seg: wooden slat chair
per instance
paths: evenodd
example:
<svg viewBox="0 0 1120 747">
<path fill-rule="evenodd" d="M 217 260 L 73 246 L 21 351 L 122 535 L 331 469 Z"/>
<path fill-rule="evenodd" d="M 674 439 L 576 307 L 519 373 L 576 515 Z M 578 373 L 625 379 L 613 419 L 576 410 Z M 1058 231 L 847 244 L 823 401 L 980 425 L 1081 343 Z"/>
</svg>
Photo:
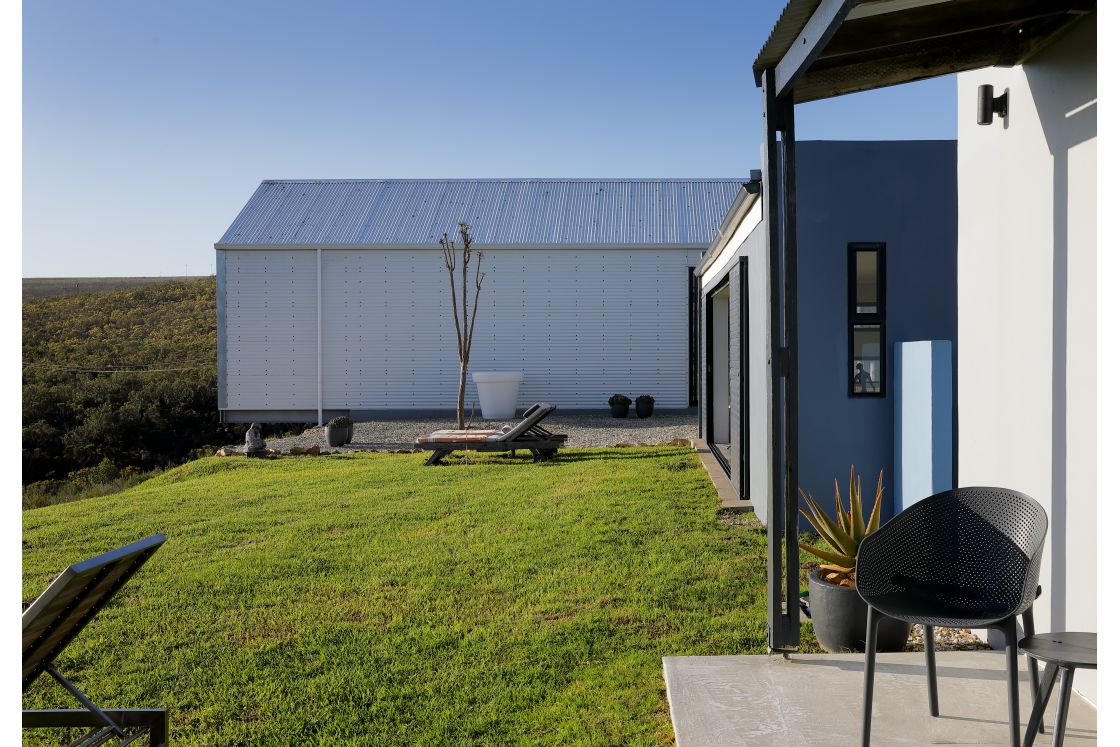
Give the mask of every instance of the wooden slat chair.
<svg viewBox="0 0 1120 747">
<path fill-rule="evenodd" d="M 119 746 L 129 744 L 146 734 L 152 747 L 163 747 L 168 742 L 168 717 L 166 709 L 101 709 L 55 668 L 55 659 L 165 541 L 165 535 L 157 534 L 73 565 L 62 572 L 24 612 L 22 618 L 22 688 L 24 693 L 44 671 L 70 693 L 84 708 L 78 709 L 23 710 L 22 728 L 90 728 L 85 735 L 70 743 L 68 747 L 94 747 L 116 739 Z"/>
<path fill-rule="evenodd" d="M 568 438 L 565 434 L 553 433 L 542 426 L 541 422 L 556 409 L 555 405 L 541 402 L 533 405 L 526 409 L 521 422 L 514 426 L 509 426 L 496 430 L 439 430 L 417 439 L 416 447 L 433 452 L 424 464 L 429 466 L 438 464 L 455 450 L 487 452 L 508 452 L 513 456 L 517 449 L 528 449 L 536 462 L 552 459 Z"/>
</svg>

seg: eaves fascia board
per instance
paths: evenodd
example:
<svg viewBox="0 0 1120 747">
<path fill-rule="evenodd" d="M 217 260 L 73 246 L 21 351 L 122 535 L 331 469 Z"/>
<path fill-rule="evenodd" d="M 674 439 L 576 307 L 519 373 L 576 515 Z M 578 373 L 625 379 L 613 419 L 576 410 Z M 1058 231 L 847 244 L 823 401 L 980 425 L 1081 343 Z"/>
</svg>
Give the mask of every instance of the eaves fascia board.
<svg viewBox="0 0 1120 747">
<path fill-rule="evenodd" d="M 744 187 L 736 197 L 719 229 L 719 233 L 706 250 L 699 264 L 694 272 L 695 276 L 701 277 L 712 264 L 720 255 L 727 242 L 731 239 L 736 229 L 760 197 L 761 193 L 749 194 Z"/>
</svg>

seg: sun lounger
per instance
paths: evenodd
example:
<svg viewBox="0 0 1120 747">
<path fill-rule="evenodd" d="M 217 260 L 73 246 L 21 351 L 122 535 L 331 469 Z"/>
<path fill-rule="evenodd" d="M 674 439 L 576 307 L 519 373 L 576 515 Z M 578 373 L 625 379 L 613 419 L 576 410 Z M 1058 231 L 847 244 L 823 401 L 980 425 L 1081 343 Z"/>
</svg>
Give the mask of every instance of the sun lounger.
<svg viewBox="0 0 1120 747">
<path fill-rule="evenodd" d="M 440 430 L 417 439 L 416 447 L 433 452 L 424 464 L 435 465 L 455 450 L 487 452 L 509 452 L 514 455 L 517 449 L 527 449 L 532 453 L 535 462 L 548 460 L 554 457 L 567 439 L 567 435 L 553 433 L 544 428 L 540 423 L 557 408 L 549 403 L 538 403 L 527 408 L 520 423 L 497 430 Z"/>
<path fill-rule="evenodd" d="M 85 735 L 70 743 L 67 747 L 94 747 L 115 739 L 118 745 L 130 744 L 147 733 L 151 747 L 160 747 L 168 743 L 168 719 L 166 709 L 101 709 L 55 668 L 55 660 L 65 648 L 165 541 L 164 534 L 155 535 L 73 565 L 63 571 L 24 612 L 22 618 L 22 686 L 24 693 L 43 672 L 48 674 L 82 704 L 83 709 L 24 710 L 22 724 L 24 728 L 90 728 Z"/>
</svg>

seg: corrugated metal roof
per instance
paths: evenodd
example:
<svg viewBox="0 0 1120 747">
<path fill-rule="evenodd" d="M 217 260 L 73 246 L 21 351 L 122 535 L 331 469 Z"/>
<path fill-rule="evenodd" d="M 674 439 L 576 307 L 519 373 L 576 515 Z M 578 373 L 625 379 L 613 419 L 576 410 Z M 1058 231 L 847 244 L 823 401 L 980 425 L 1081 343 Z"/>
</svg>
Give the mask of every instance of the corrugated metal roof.
<svg viewBox="0 0 1120 747">
<path fill-rule="evenodd" d="M 741 186 L 742 179 L 494 179 L 388 180 L 265 180 L 218 243 L 217 248 L 240 246 L 414 246 L 436 244 L 443 232 L 453 232 L 461 219 L 468 222 L 478 245 L 670 245 L 707 246 Z"/>
<path fill-rule="evenodd" d="M 763 70 L 776 66 L 798 37 L 808 20 L 820 4 L 821 0 L 789 0 L 774 25 L 769 36 L 754 61 L 753 68 L 757 84 L 761 79 L 761 74 Z"/>
</svg>

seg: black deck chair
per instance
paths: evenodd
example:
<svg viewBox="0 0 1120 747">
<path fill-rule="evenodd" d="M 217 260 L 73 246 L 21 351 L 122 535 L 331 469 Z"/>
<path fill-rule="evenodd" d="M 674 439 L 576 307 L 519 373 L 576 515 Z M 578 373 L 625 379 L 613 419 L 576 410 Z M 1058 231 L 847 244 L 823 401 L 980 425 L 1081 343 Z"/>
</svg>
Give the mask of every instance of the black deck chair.
<svg viewBox="0 0 1120 747">
<path fill-rule="evenodd" d="M 456 450 L 467 450 L 483 452 L 508 452 L 514 456 L 517 449 L 528 449 L 534 458 L 534 462 L 552 459 L 568 438 L 565 434 L 552 433 L 542 426 L 541 421 L 557 409 L 555 405 L 541 402 L 530 406 L 525 411 L 521 422 L 514 426 L 508 426 L 499 430 L 440 430 L 417 439 L 416 447 L 433 452 L 425 462 L 428 466 L 439 464 L 442 459 Z"/>
<path fill-rule="evenodd" d="M 1041 591 L 1038 582 L 1048 521 L 1043 506 L 1025 494 L 1001 488 L 971 487 L 941 492 L 910 506 L 861 542 L 855 571 L 857 591 L 868 605 L 861 745 L 869 746 L 878 622 L 886 615 L 924 628 L 930 715 L 939 716 L 933 626 L 956 628 L 988 628 L 1002 631 L 1006 644 L 1010 745 L 1020 745 L 1019 698 L 1016 616 L 1021 615 L 1026 636 L 1034 635 L 1033 604 Z M 1031 657 L 1028 664 L 1033 699 L 1038 697 L 1039 684 L 1037 662 Z"/>
<path fill-rule="evenodd" d="M 85 735 L 70 743 L 67 747 L 93 747 L 118 739 L 118 745 L 130 744 L 147 733 L 151 747 L 160 747 L 168 743 L 168 717 L 166 709 L 101 709 L 55 668 L 55 659 L 166 540 L 164 534 L 157 534 L 73 565 L 63 571 L 22 614 L 22 688 L 24 692 L 45 671 L 83 705 L 82 709 L 23 710 L 22 728 L 90 728 Z"/>
</svg>

